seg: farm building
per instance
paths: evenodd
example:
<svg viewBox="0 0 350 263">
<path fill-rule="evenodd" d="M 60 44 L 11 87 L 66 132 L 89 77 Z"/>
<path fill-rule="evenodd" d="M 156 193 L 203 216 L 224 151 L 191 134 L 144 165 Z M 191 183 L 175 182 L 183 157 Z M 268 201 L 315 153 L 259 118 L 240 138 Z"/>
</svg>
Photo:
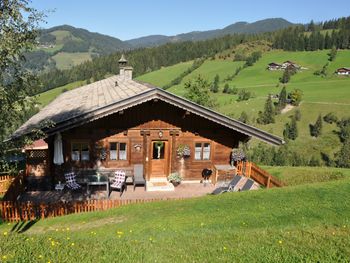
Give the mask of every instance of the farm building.
<svg viewBox="0 0 350 263">
<path fill-rule="evenodd" d="M 270 63 L 269 62 L 267 69 L 270 70 L 280 70 L 282 67 L 282 65 L 274 62 Z"/>
<path fill-rule="evenodd" d="M 165 180 L 169 174 L 181 171 L 184 181 L 199 181 L 202 177 L 202 171 L 205 167 L 211 169 L 216 165 L 229 165 L 232 148 L 238 148 L 239 142 L 248 141 L 252 136 L 273 145 L 283 144 L 283 140 L 278 137 L 256 128 L 227 117 L 214 111 L 146 83 L 142 83 L 132 79 L 132 67 L 128 66 L 125 57 L 119 61 L 120 73 L 97 82 L 63 93 L 20 127 L 13 135 L 13 139 L 32 133 L 33 128 L 39 128 L 44 122 L 48 121 L 54 124 L 42 129 L 46 135 L 45 141 L 48 146 L 47 154 L 42 158 L 48 162 L 41 166 L 37 161 L 34 165 L 46 168 L 41 175 L 55 182 L 62 177 L 64 171 L 89 169 L 102 167 L 108 169 L 129 168 L 136 164 L 141 164 L 146 181 L 159 180 Z M 62 160 L 57 162 L 55 150 L 55 140 L 62 142 Z"/>
<path fill-rule="evenodd" d="M 341 75 L 350 75 L 350 68 L 348 67 L 341 67 L 343 68 L 339 68 L 336 70 L 336 74 Z"/>
<path fill-rule="evenodd" d="M 293 69 L 300 69 L 300 66 L 297 64 L 293 62 L 288 60 L 288 61 L 283 62 L 281 68 L 282 69 L 288 69 L 286 68 Z"/>
</svg>

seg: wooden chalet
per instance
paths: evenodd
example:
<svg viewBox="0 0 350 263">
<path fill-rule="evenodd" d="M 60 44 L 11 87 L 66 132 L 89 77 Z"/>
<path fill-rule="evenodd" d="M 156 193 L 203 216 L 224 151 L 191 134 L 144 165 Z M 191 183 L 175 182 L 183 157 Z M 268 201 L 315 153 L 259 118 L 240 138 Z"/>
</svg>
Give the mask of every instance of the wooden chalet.
<svg viewBox="0 0 350 263">
<path fill-rule="evenodd" d="M 269 62 L 267 69 L 272 71 L 273 70 L 280 70 L 282 67 L 282 65 L 274 62 L 270 63 Z"/>
<path fill-rule="evenodd" d="M 274 145 L 279 145 L 283 143 L 282 139 L 266 132 L 228 117 L 159 88 L 132 79 L 132 67 L 128 67 L 124 58 L 119 61 L 120 67 L 120 74 L 63 93 L 20 127 L 13 135 L 13 139 L 31 133 L 33 129 L 40 127 L 46 120 L 55 124 L 42 129 L 47 136 L 45 140 L 48 145 L 47 162 L 45 174 L 50 177 L 57 176 L 59 172 L 73 168 L 80 169 L 95 168 L 99 166 L 111 169 L 126 168 L 131 167 L 135 164 L 143 164 L 145 180 L 150 180 L 160 178 L 166 178 L 171 172 L 181 171 L 182 175 L 186 181 L 202 179 L 202 170 L 207 167 L 212 169 L 215 165 L 230 164 L 230 156 L 232 149 L 238 147 L 239 143 L 247 141 L 252 137 Z M 59 169 L 53 162 L 54 138 L 59 132 L 62 137 L 64 162 Z M 179 150 L 185 146 L 189 149 L 189 155 L 185 158 L 179 158 Z"/>
<path fill-rule="evenodd" d="M 292 61 L 288 61 L 290 60 L 283 62 L 281 68 L 282 69 L 293 69 L 297 70 L 301 68 L 299 65 Z"/>
<path fill-rule="evenodd" d="M 336 74 L 341 75 L 350 75 L 350 68 L 348 67 L 341 67 L 343 68 L 339 68 L 336 70 Z"/>
</svg>

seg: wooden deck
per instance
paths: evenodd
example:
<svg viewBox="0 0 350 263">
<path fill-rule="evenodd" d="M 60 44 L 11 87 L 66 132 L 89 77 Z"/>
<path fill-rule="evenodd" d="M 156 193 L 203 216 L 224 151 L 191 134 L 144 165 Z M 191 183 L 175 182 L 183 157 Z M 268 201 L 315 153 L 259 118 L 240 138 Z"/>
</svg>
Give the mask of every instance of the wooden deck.
<svg viewBox="0 0 350 263">
<path fill-rule="evenodd" d="M 144 200 L 153 199 L 168 199 L 189 198 L 203 196 L 212 192 L 216 188 L 212 184 L 204 185 L 200 183 L 181 183 L 174 191 L 166 192 L 161 191 L 157 192 L 147 192 L 144 187 L 140 186 L 136 187 L 135 192 L 132 185 L 128 185 L 127 191 L 124 191 L 121 197 L 119 192 L 115 191 L 111 192 L 109 199 L 114 200 L 127 200 L 146 199 Z M 22 193 L 19 199 L 20 202 L 26 202 L 28 201 L 36 203 L 52 203 L 61 201 L 65 202 L 69 202 L 77 200 L 82 201 L 92 199 L 106 199 L 106 193 L 105 189 L 96 187 L 89 196 L 85 188 L 79 191 L 74 192 L 65 190 L 61 191 L 35 191 Z"/>
</svg>

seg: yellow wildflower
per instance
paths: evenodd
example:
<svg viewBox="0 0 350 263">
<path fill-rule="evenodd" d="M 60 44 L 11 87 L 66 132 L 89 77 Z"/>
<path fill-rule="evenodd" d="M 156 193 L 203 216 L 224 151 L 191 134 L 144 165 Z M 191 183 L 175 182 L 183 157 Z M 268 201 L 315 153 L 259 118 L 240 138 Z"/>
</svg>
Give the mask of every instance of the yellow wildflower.
<svg viewBox="0 0 350 263">
<path fill-rule="evenodd" d="M 5 255 L 1 257 L 5 260 L 7 259 L 7 256 Z"/>
<path fill-rule="evenodd" d="M 9 234 L 7 232 L 3 232 L 3 235 L 6 236 Z"/>
<path fill-rule="evenodd" d="M 70 237 L 65 238 L 68 240 L 70 240 Z"/>
<path fill-rule="evenodd" d="M 40 259 L 44 256 L 41 255 L 39 255 L 38 258 Z"/>
<path fill-rule="evenodd" d="M 119 235 L 123 235 L 123 232 L 121 231 L 117 231 L 118 236 Z"/>
<path fill-rule="evenodd" d="M 76 243 L 71 243 L 71 246 L 74 246 L 75 244 Z"/>
<path fill-rule="evenodd" d="M 284 242 L 281 240 L 279 240 L 278 243 L 281 244 Z"/>
<path fill-rule="evenodd" d="M 223 249 L 226 250 L 227 249 L 224 245 Z"/>
<path fill-rule="evenodd" d="M 65 229 L 68 231 L 70 231 L 70 228 L 68 227 Z"/>
</svg>

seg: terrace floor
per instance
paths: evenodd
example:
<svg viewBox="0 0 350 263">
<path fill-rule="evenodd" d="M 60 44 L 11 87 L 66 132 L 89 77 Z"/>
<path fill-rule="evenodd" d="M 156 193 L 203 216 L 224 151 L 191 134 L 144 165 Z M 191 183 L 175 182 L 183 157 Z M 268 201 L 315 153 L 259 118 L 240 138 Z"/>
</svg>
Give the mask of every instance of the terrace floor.
<svg viewBox="0 0 350 263">
<path fill-rule="evenodd" d="M 145 199 L 143 200 L 152 199 L 172 199 L 197 197 L 206 195 L 212 192 L 216 188 L 214 185 L 210 184 L 205 185 L 201 183 L 183 183 L 176 187 L 174 191 L 157 191 L 147 192 L 144 187 L 140 186 L 136 187 L 135 192 L 132 185 L 128 185 L 127 191 L 124 191 L 121 197 L 119 192 L 113 190 L 108 198 L 114 200 L 121 199 L 126 200 Z M 92 199 L 106 199 L 106 191 L 104 187 L 97 186 L 92 190 L 89 196 L 85 187 L 77 191 L 66 190 L 60 191 L 29 191 L 24 193 L 20 196 L 19 201 L 24 202 L 30 201 L 36 203 L 52 203 L 62 201 L 66 202 L 75 201 L 80 201 Z"/>
</svg>

